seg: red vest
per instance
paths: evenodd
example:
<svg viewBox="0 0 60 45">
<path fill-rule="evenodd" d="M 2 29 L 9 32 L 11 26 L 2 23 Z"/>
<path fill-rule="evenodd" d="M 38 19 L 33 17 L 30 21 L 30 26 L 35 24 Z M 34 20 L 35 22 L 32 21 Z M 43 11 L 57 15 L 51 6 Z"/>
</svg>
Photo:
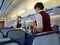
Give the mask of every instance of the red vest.
<svg viewBox="0 0 60 45">
<path fill-rule="evenodd" d="M 43 21 L 43 32 L 50 31 L 52 31 L 51 26 L 50 20 L 50 16 L 44 11 L 41 11 L 40 13 L 42 17 Z"/>
<path fill-rule="evenodd" d="M 16 27 L 19 28 L 21 27 L 21 23 L 20 25 L 18 22 Z"/>
</svg>

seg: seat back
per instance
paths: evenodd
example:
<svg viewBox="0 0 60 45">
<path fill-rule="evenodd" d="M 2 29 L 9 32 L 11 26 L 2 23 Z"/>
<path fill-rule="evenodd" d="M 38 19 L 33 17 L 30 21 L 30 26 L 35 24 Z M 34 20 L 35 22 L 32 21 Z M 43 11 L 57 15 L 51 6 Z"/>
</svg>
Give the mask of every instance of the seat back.
<svg viewBox="0 0 60 45">
<path fill-rule="evenodd" d="M 3 32 L 0 32 L 0 38 L 3 38 L 4 36 Z"/>
<path fill-rule="evenodd" d="M 33 45 L 59 45 L 59 39 L 58 34 L 54 33 L 50 34 L 47 35 L 45 34 L 46 35 L 36 37 L 33 42 Z"/>
<path fill-rule="evenodd" d="M 10 30 L 12 31 L 8 31 L 7 34 L 8 38 L 10 38 L 14 39 L 18 41 L 23 45 L 24 45 L 25 41 L 25 32 L 22 30 Z"/>
</svg>

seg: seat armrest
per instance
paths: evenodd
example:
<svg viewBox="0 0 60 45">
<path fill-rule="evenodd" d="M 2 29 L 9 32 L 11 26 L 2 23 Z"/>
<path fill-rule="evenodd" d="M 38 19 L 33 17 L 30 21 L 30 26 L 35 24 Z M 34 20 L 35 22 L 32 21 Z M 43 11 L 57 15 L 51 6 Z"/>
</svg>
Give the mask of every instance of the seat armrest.
<svg viewBox="0 0 60 45">
<path fill-rule="evenodd" d="M 56 32 L 52 31 L 49 31 L 47 32 L 37 33 L 33 35 L 40 35 L 40 36 L 44 35 L 48 35 Z"/>
<path fill-rule="evenodd" d="M 0 38 L 0 42 L 3 42 L 11 40 L 10 38 L 2 38 L 1 40 Z"/>
</svg>

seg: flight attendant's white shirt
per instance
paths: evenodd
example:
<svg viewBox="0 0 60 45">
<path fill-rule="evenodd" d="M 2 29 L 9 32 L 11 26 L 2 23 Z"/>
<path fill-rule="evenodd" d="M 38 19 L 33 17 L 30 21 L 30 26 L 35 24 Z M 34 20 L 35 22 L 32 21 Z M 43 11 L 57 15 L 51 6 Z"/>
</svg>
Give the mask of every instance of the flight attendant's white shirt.
<svg viewBox="0 0 60 45">
<path fill-rule="evenodd" d="M 39 14 L 35 14 L 35 19 L 37 24 L 37 28 L 42 28 L 43 30 L 43 20 L 41 15 Z"/>
<path fill-rule="evenodd" d="M 14 23 L 14 28 L 16 28 L 17 24 L 17 22 Z"/>
</svg>

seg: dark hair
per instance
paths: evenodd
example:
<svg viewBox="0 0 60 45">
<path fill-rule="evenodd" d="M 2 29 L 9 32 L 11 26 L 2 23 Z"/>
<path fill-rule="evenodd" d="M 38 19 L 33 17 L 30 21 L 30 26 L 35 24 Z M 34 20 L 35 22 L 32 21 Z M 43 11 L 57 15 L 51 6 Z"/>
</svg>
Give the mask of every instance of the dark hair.
<svg viewBox="0 0 60 45">
<path fill-rule="evenodd" d="M 22 17 L 20 16 L 16 17 L 22 19 Z"/>
<path fill-rule="evenodd" d="M 39 2 L 37 2 L 34 7 L 35 10 L 36 8 L 37 7 L 42 10 L 44 9 L 44 7 L 43 3 Z"/>
</svg>

